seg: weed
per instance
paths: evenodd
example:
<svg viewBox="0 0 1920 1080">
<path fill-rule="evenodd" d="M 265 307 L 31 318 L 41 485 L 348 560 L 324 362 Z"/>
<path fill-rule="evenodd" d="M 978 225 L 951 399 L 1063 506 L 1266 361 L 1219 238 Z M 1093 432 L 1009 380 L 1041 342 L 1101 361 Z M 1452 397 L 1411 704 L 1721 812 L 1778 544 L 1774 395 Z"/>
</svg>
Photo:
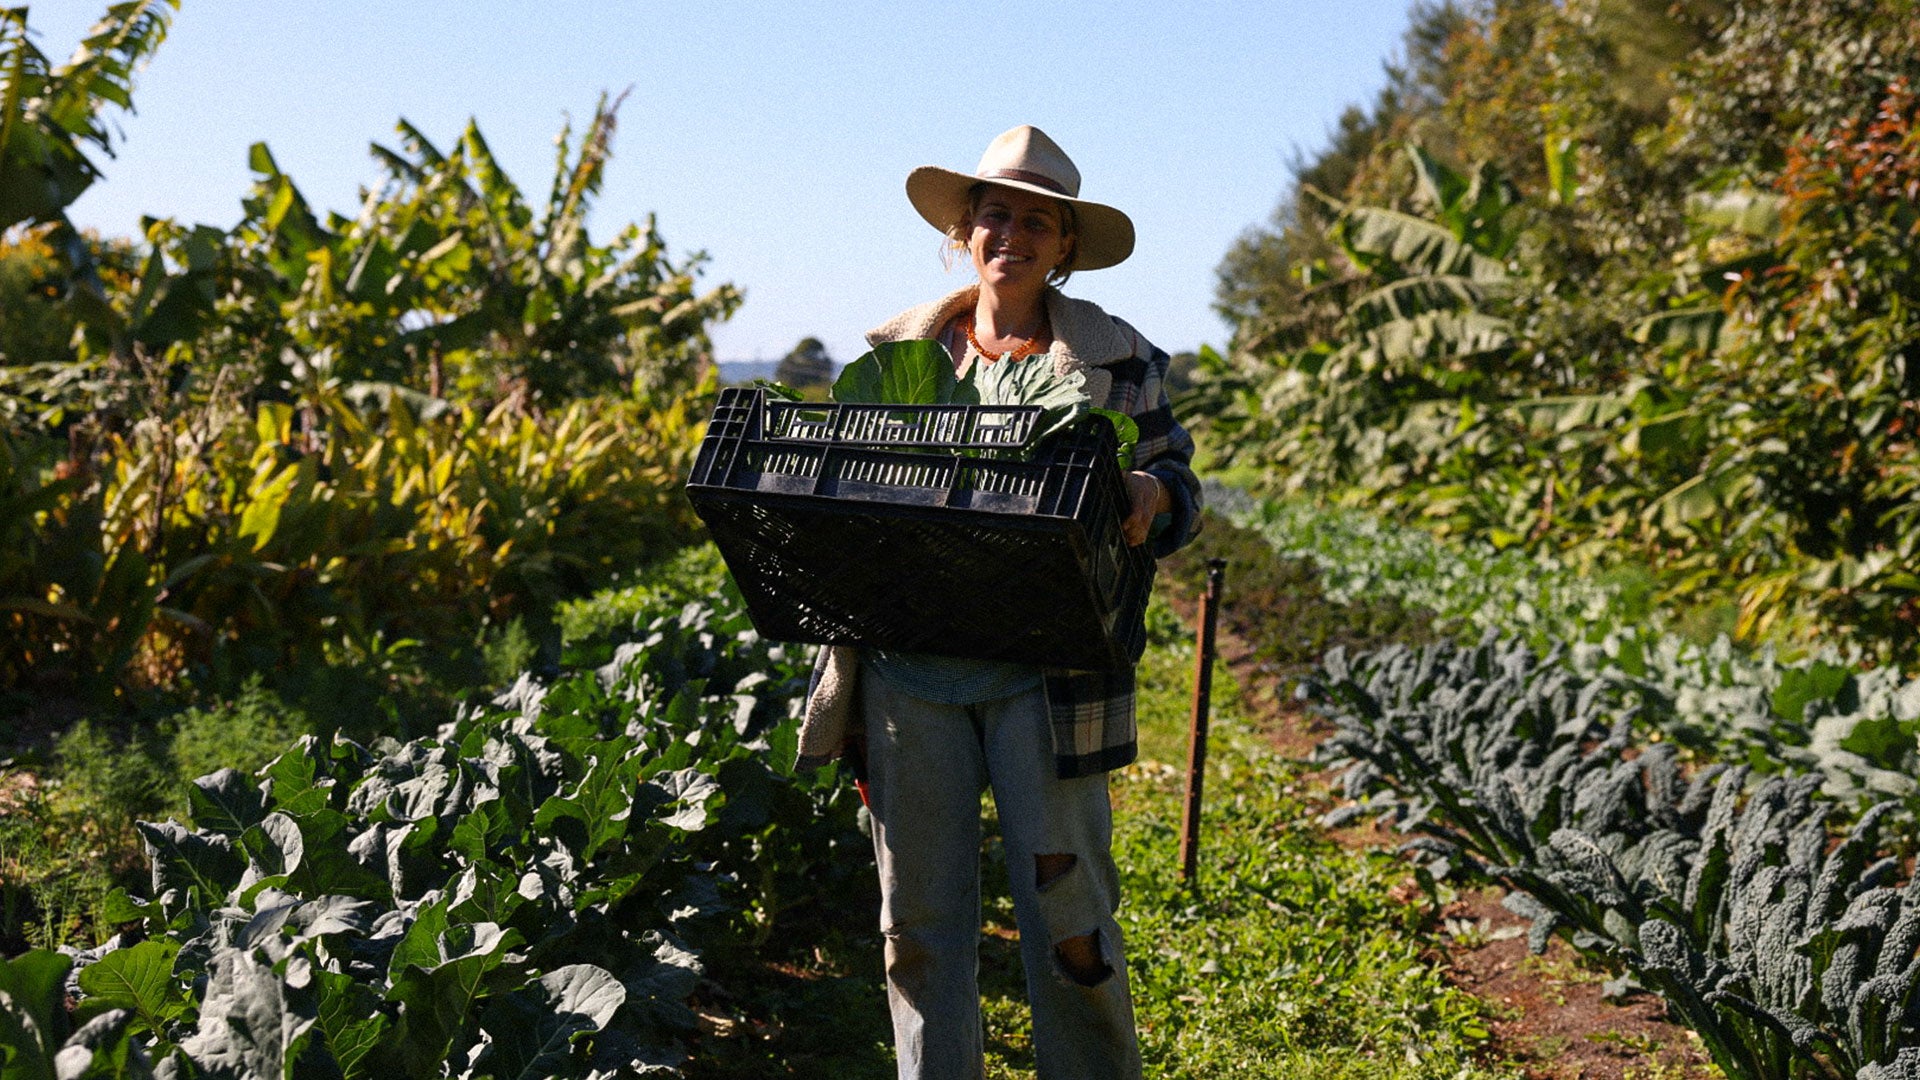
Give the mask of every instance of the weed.
<svg viewBox="0 0 1920 1080">
<path fill-rule="evenodd" d="M 1685 1062 L 1654 1060 L 1644 1065 L 1629 1067 L 1622 1073 L 1622 1080 L 1719 1080 L 1723 1075 L 1718 1069 L 1706 1066 L 1689 1064 Z M 1650 1053 L 1660 1049 L 1657 1045 L 1648 1049 Z"/>
<path fill-rule="evenodd" d="M 0 814 L 0 951 L 10 955 L 29 947 L 49 947 L 75 942 L 90 945 L 105 934 L 93 917 L 104 897 L 115 885 L 128 884 L 138 876 L 145 849 L 134 827 L 135 821 L 185 816 L 190 779 L 230 766 L 250 773 L 275 758 L 308 727 L 304 716 L 264 687 L 256 675 L 230 700 L 184 711 L 151 724 L 135 722 L 119 725 L 92 717 L 78 721 L 57 739 L 51 761 L 39 777 L 23 770 L 3 774 L 7 798 Z"/>
<path fill-rule="evenodd" d="M 53 801 L 55 815 L 73 819 L 85 831 L 101 833 L 110 850 L 129 842 L 137 852 L 139 843 L 131 839 L 133 820 L 162 812 L 168 804 L 174 776 L 163 739 L 150 728 L 129 726 L 116 730 L 108 723 L 89 718 L 81 720 L 59 738 L 56 750 L 56 782 Z"/>
<path fill-rule="evenodd" d="M 92 915 L 115 883 L 94 835 L 78 827 L 72 816 L 56 814 L 39 784 L 8 782 L 9 798 L 0 819 L 0 955 L 14 955 L 31 948 L 51 948 L 77 940 L 90 945 L 100 936 Z M 4 773 L 0 780 L 13 781 L 22 774 Z"/>
<path fill-rule="evenodd" d="M 1517 937 L 1526 932 L 1524 927 L 1511 925 L 1495 928 L 1486 918 L 1478 920 L 1448 917 L 1442 921 L 1441 928 L 1457 947 L 1470 950 L 1479 948 L 1492 943 Z M 1444 903 L 1435 906 L 1443 907 Z"/>
<path fill-rule="evenodd" d="M 234 699 L 202 708 L 191 708 L 163 722 L 160 730 L 168 738 L 171 763 L 170 790 L 172 809 L 183 810 L 185 786 L 193 779 L 224 768 L 234 768 L 250 774 L 272 761 L 299 737 L 312 731 L 306 715 L 266 688 L 258 675 L 250 677 Z"/>
<path fill-rule="evenodd" d="M 1520 970 L 1545 983 L 1561 985 L 1598 983 L 1610 978 L 1606 973 L 1591 966 L 1582 957 L 1554 948 L 1543 954 L 1527 954 L 1520 962 Z"/>
<path fill-rule="evenodd" d="M 539 645 L 528 631 L 524 619 L 516 617 L 498 631 L 483 638 L 481 647 L 487 687 L 509 687 L 522 672 L 527 670 L 538 655 Z"/>
</svg>

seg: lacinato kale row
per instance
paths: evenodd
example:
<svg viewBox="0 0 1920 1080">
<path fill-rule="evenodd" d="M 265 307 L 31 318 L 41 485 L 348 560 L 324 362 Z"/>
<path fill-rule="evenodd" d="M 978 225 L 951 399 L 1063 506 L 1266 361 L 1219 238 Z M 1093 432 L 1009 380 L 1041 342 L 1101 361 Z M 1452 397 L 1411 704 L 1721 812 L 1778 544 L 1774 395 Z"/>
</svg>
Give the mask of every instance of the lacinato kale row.
<svg viewBox="0 0 1920 1080">
<path fill-rule="evenodd" d="M 1658 991 L 1699 1035 L 1722 1070 L 1737 1078 L 1903 1076 L 1920 1044 L 1920 883 L 1899 881 L 1903 866 L 1880 841 L 1884 823 L 1906 820 L 1895 802 L 1874 805 L 1837 838 L 1832 828 L 1846 809 L 1822 795 L 1823 775 L 1786 769 L 1762 777 L 1749 768 L 1688 759 L 1671 744 L 1637 741 L 1635 719 L 1645 697 L 1617 678 L 1577 674 L 1561 654 L 1537 655 L 1524 641 L 1488 638 L 1473 646 L 1396 647 L 1354 657 L 1335 651 L 1302 690 L 1338 728 L 1321 749 L 1327 761 L 1346 764 L 1345 792 L 1357 801 L 1335 815 L 1378 814 L 1419 835 L 1407 848 L 1436 876 L 1460 867 L 1507 885 L 1509 908 L 1533 920 L 1532 948 L 1563 931 L 1576 947 L 1626 968 L 1642 985 Z"/>
</svg>

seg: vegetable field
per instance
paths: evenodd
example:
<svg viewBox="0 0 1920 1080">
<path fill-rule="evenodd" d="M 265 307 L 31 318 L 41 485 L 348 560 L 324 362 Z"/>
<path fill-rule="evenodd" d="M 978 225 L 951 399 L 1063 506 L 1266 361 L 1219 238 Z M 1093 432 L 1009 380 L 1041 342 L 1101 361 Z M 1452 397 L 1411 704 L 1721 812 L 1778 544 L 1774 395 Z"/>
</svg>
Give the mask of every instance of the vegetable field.
<svg viewBox="0 0 1920 1080">
<path fill-rule="evenodd" d="M 757 639 L 733 598 L 711 599 L 721 571 L 709 550 L 680 559 L 647 583 L 567 609 L 569 673 L 545 683 L 528 676 L 429 737 L 362 744 L 308 736 L 251 777 L 228 768 L 193 781 L 189 822 L 142 823 L 148 880 L 105 896 L 97 917 L 118 930 L 97 948 L 23 953 L 5 966 L 16 1063 L 29 1069 L 82 1060 L 99 1076 L 421 1073 L 447 1061 L 454 1076 L 742 1075 L 814 1061 L 850 1026 L 867 1041 L 835 1049 L 835 1070 L 889 1071 L 878 996 L 863 994 L 864 1019 L 823 1020 L 808 1006 L 878 977 L 871 870 L 854 790 L 832 774 L 790 775 L 801 655 Z M 1180 693 L 1162 688 L 1147 700 L 1147 759 L 1120 777 L 1121 841 L 1147 1054 L 1171 1075 L 1480 1076 L 1481 1005 L 1443 983 L 1420 954 L 1421 912 L 1386 897 L 1400 870 L 1389 857 L 1344 854 L 1317 836 L 1302 769 L 1261 749 L 1227 698 L 1214 773 L 1230 795 L 1212 818 L 1202 896 L 1177 884 L 1170 850 L 1179 803 Z M 999 1070 L 1017 1070 L 1026 1053 L 1012 953 L 989 949 L 989 1002 Z M 1191 639 L 1157 607 L 1149 666 L 1156 686 L 1174 685 L 1192 662 Z M 772 962 L 812 967 L 803 991 L 778 991 Z M 738 1030 L 783 1031 L 774 1059 Z"/>
<path fill-rule="evenodd" d="M 1405 51 L 1378 100 L 1354 108 L 1219 267 L 1218 305 L 1232 336 L 1177 363 L 1175 411 L 1196 435 L 1210 516 L 1197 545 L 1164 561 L 1141 668 L 1141 759 L 1112 775 L 1131 981 L 1152 1076 L 1555 1080 L 1605 1061 L 1609 1080 L 1920 1079 L 1920 291 L 1920 11 L 1912 0 L 1520 0 L 1414 5 Z M 0 13 L 0 1077 L 884 1077 L 892 1074 L 868 823 L 849 776 L 792 768 L 813 649 L 760 636 L 683 493 L 720 382 L 709 335 L 744 295 L 668 245 L 655 220 L 607 228 L 594 214 L 625 98 L 605 95 L 534 188 L 514 182 L 474 123 L 446 138 L 400 119 L 358 207 L 324 211 L 259 143 L 230 228 L 151 220 L 132 238 L 83 233 L 68 210 L 107 174 L 141 70 L 181 16 L 177 0 L 116 2 L 71 58 L 46 56 L 25 7 Z M 831 392 L 847 402 L 1048 406 L 1044 423 L 1112 423 L 1123 456 L 1140 431 L 1088 406 L 1080 375 L 1003 364 L 957 378 L 941 350 L 912 341 L 850 364 Z M 1513 977 L 1580 982 L 1671 1032 L 1664 1048 L 1595 1021 L 1565 1054 L 1514 1041 L 1524 1007 L 1471 992 L 1459 957 L 1493 930 L 1460 914 L 1491 894 L 1539 960 Z M 1225 558 L 1235 666 L 1218 676 L 1198 883 L 1180 882 L 1175 859 L 1195 637 L 1177 614 L 1206 557 Z M 1004 859 L 988 839 L 982 972 L 991 1076 L 1033 1072 Z"/>
</svg>

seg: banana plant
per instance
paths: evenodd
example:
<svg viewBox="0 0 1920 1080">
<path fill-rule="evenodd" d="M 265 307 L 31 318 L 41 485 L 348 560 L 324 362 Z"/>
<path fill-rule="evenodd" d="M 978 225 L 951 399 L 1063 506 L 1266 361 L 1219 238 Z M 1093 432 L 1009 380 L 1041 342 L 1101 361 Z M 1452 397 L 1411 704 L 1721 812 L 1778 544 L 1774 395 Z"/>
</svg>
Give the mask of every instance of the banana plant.
<svg viewBox="0 0 1920 1080">
<path fill-rule="evenodd" d="M 66 209 L 102 176 L 93 154 L 113 155 L 113 130 L 105 119 L 109 108 L 131 110 L 134 76 L 165 39 L 179 0 L 131 0 L 111 5 L 64 64 L 55 64 L 30 41 L 27 7 L 0 9 L 0 233 L 22 224 L 37 226 L 42 240 L 58 252 L 68 279 L 65 302 L 78 322 L 97 325 L 117 321 L 101 276 L 97 244 L 81 236 L 67 217 Z"/>
<path fill-rule="evenodd" d="M 28 7 L 0 9 L 0 145 L 0 232 L 20 223 L 66 223 L 65 210 L 101 176 L 88 150 L 112 155 L 112 132 L 103 115 L 110 106 L 130 110 L 134 74 L 165 38 L 177 0 L 136 0 L 112 5 L 65 64 L 56 65 L 29 40 Z"/>
<path fill-rule="evenodd" d="M 1425 218 L 1386 207 L 1337 205 L 1341 212 L 1332 234 L 1350 261 L 1380 284 L 1352 301 L 1346 312 L 1342 352 L 1350 355 L 1366 370 L 1381 368 L 1419 376 L 1446 387 L 1460 380 L 1445 373 L 1473 357 L 1501 351 L 1512 343 L 1511 325 L 1505 319 L 1482 309 L 1511 285 L 1505 263 L 1520 233 L 1512 210 L 1518 201 L 1515 191 L 1485 163 L 1464 177 L 1414 145 L 1407 150 L 1422 200 L 1433 216 Z"/>
<path fill-rule="evenodd" d="M 271 273 L 258 287 L 283 298 L 283 340 L 300 354 L 333 356 L 332 374 L 342 379 L 405 385 L 438 398 L 557 401 L 594 393 L 642 389 L 670 396 L 687 391 L 710 350 L 706 327 L 731 315 L 741 299 L 738 289 L 724 284 L 701 293 L 695 286 L 704 255 L 672 260 L 653 221 L 630 225 L 604 245 L 590 239 L 586 221 L 609 161 L 619 102 L 603 98 L 576 144 L 570 127 L 563 131 L 546 205 L 537 209 L 498 162 L 477 125 L 470 123 L 452 148 L 443 150 L 403 119 L 397 148 L 375 145 L 372 152 L 388 174 L 352 218 L 316 215 L 263 144 L 251 152 L 258 180 L 235 240 Z"/>
<path fill-rule="evenodd" d="M 1514 329 L 1501 308 L 1514 285 L 1509 265 L 1521 228 L 1518 194 L 1488 165 L 1462 175 L 1415 146 L 1407 149 L 1421 213 L 1384 206 L 1354 205 L 1311 191 L 1338 215 L 1330 233 L 1348 268 L 1343 273 L 1323 264 L 1301 268 L 1303 309 L 1318 313 L 1282 337 L 1295 343 L 1270 359 L 1279 369 L 1252 376 L 1228 370 L 1225 380 L 1239 399 L 1227 413 L 1245 417 L 1238 441 L 1259 443 L 1258 458 L 1279 459 L 1277 471 L 1300 484 L 1356 484 L 1375 492 L 1392 489 L 1407 469 L 1458 449 L 1456 436 L 1473 422 L 1460 414 L 1499 401 L 1501 359 L 1513 351 Z"/>
</svg>

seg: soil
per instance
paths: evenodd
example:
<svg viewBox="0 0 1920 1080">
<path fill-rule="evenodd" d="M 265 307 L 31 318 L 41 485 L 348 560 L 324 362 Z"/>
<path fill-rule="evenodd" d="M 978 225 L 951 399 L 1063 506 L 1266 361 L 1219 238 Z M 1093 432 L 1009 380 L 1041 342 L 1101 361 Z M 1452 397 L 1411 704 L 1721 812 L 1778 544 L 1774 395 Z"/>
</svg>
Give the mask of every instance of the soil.
<svg viewBox="0 0 1920 1080">
<path fill-rule="evenodd" d="M 1666 1020 L 1667 1008 L 1659 996 L 1639 991 L 1618 1002 L 1603 997 L 1603 985 L 1613 975 L 1586 962 L 1557 936 L 1542 955 L 1529 954 L 1525 920 L 1502 908 L 1503 889 L 1489 887 L 1460 892 L 1442 911 L 1435 939 L 1446 942 L 1437 955 L 1450 981 L 1489 1004 L 1492 1052 L 1521 1066 L 1528 1080 L 1705 1080 L 1721 1076 L 1691 1030 Z M 1235 631 L 1230 597 L 1223 605 L 1216 633 L 1216 656 L 1242 689 L 1242 704 L 1257 721 L 1270 745 L 1283 757 L 1304 762 L 1332 728 L 1292 698 L 1292 673 L 1257 660 L 1253 646 Z M 1404 837 L 1367 824 L 1328 831 L 1337 843 L 1361 847 L 1397 847 Z M 1323 771 L 1307 776 L 1330 808 L 1340 800 L 1333 790 L 1334 772 Z M 1185 622 L 1194 623 L 1198 600 L 1170 588 L 1169 600 Z M 1410 874 L 1403 888 L 1409 903 L 1422 894 Z"/>
</svg>

